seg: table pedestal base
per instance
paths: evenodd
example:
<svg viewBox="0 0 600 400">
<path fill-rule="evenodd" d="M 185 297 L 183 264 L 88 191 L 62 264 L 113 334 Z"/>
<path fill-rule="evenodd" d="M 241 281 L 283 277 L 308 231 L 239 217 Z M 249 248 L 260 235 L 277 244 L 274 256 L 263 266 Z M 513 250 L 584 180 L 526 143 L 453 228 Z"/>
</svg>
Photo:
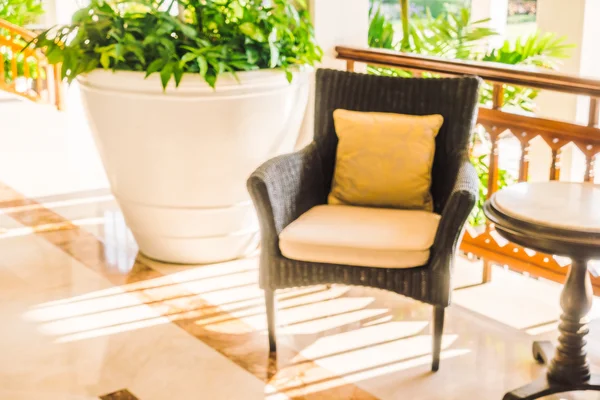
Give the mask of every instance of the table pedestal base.
<svg viewBox="0 0 600 400">
<path fill-rule="evenodd" d="M 561 307 L 563 312 L 559 326 L 560 337 L 555 351 L 551 343 L 546 341 L 534 342 L 533 349 L 533 356 L 539 362 L 548 364 L 548 371 L 547 376 L 506 394 L 503 400 L 531 400 L 557 393 L 589 390 L 600 391 L 600 375 L 590 375 L 590 368 L 585 348 L 586 342 L 584 338 L 589 332 L 586 317 L 592 305 L 592 291 L 591 282 L 587 268 L 587 259 L 573 259 L 564 288 L 561 295 Z M 550 359 L 552 352 L 555 356 Z"/>
<path fill-rule="evenodd" d="M 567 384 L 555 383 L 548 377 L 543 377 L 533 382 L 511 392 L 506 394 L 502 400 L 532 400 L 553 394 L 576 391 L 586 391 L 591 390 L 600 391 L 600 375 L 591 375 L 589 382 L 574 384 Z M 539 363 L 546 364 L 550 361 L 555 348 L 551 342 L 547 341 L 537 341 L 533 343 L 533 356 Z"/>
<path fill-rule="evenodd" d="M 586 383 L 574 384 L 565 384 L 554 383 L 545 377 L 541 378 L 540 379 L 520 388 L 506 394 L 503 398 L 503 400 L 532 400 L 553 394 L 560 393 L 578 391 L 587 391 L 589 390 L 600 391 L 600 375 L 592 375 L 590 380 Z"/>
</svg>

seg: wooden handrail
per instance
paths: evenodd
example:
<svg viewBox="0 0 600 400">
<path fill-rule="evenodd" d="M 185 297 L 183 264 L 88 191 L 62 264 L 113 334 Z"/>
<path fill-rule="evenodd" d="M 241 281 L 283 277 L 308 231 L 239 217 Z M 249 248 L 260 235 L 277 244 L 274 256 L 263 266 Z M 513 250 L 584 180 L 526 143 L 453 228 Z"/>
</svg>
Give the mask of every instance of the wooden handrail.
<svg viewBox="0 0 600 400">
<path fill-rule="evenodd" d="M 26 29 L 2 19 L 0 19 L 0 29 L 4 28 L 12 33 L 14 33 L 21 37 L 24 40 L 28 42 L 35 38 L 38 35 Z"/>
<path fill-rule="evenodd" d="M 485 80 L 498 83 L 514 85 L 596 97 L 600 97 L 600 80 L 564 74 L 532 67 L 528 68 L 497 63 L 445 59 L 420 55 L 403 53 L 381 49 L 360 48 L 341 46 L 336 46 L 338 59 L 354 62 L 361 62 L 369 64 L 380 65 L 452 75 L 476 75 Z"/>
<path fill-rule="evenodd" d="M 490 125 L 505 129 L 513 130 L 517 134 L 521 132 L 534 132 L 539 135 L 554 139 L 558 138 L 567 142 L 571 141 L 576 142 L 585 142 L 600 148 L 600 137 L 598 128 L 542 118 L 505 112 L 481 107 L 478 116 L 480 122 L 484 122 Z"/>
<path fill-rule="evenodd" d="M 4 46 L 8 48 L 17 53 L 23 53 L 26 57 L 30 57 L 35 56 L 38 52 L 38 50 L 32 47 L 28 48 L 24 48 L 25 45 L 22 43 L 18 43 L 14 41 L 9 40 L 1 36 L 0 37 L 0 46 Z"/>
<path fill-rule="evenodd" d="M 50 65 L 43 51 L 34 47 L 27 47 L 27 43 L 36 37 L 35 33 L 4 20 L 0 19 L 0 68 L 0 90 L 6 91 L 39 103 L 53 103 L 59 111 L 63 108 L 62 81 L 60 74 L 60 65 Z M 9 67 L 5 68 L 4 62 L 8 63 Z"/>
</svg>

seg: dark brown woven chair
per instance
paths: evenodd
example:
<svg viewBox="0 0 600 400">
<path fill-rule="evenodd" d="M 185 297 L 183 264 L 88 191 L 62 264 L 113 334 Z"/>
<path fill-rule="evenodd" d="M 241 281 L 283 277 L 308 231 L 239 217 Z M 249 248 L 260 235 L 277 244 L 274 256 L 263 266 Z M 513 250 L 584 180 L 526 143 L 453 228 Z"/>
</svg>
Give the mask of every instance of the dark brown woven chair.
<svg viewBox="0 0 600 400">
<path fill-rule="evenodd" d="M 438 370 L 445 309 L 450 303 L 452 269 L 454 257 L 468 216 L 475 204 L 478 194 L 478 177 L 468 158 L 469 140 L 476 118 L 479 79 L 475 77 L 432 79 L 411 79 L 384 77 L 330 70 L 318 70 L 316 81 L 316 113 L 314 141 L 302 150 L 267 161 L 252 174 L 248 181 L 248 188 L 258 213 L 262 238 L 262 251 L 260 261 L 260 284 L 265 293 L 267 312 L 270 350 L 276 351 L 274 292 L 278 289 L 333 283 L 366 286 L 388 290 L 434 306 L 433 371 Z M 434 200 L 434 212 L 441 215 L 427 264 L 401 269 L 319 263 L 294 260 L 284 257 L 279 249 L 279 234 L 291 223 L 314 206 L 326 204 L 333 176 L 337 142 L 332 113 L 336 109 L 385 112 L 419 115 L 440 114 L 444 117 L 444 123 L 436 139 L 436 149 L 433 167 L 431 192 Z"/>
</svg>

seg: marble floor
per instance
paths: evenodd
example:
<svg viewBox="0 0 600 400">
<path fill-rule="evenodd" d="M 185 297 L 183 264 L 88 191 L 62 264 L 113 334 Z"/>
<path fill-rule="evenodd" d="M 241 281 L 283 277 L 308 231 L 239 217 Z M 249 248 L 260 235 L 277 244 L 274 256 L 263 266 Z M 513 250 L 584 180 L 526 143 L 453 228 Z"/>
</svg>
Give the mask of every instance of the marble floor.
<svg viewBox="0 0 600 400">
<path fill-rule="evenodd" d="M 531 341 L 542 338 L 556 339 L 560 285 L 530 278 L 496 267 L 490 284 L 476 285 L 481 277 L 481 264 L 460 257 L 455 276 L 454 304 L 447 311 L 440 372 L 431 374 L 430 307 L 384 291 L 335 285 L 281 291 L 278 295 L 279 351 L 277 359 L 268 356 L 263 298 L 257 283 L 257 255 L 221 264 L 188 266 L 160 264 L 140 255 L 109 189 L 75 96 L 65 113 L 8 98 L 0 100 L 0 314 L 3 318 L 0 340 L 0 400 L 135 399 L 146 400 L 247 399 L 401 399 L 416 400 L 501 399 L 504 392 L 541 376 L 544 370 L 530 358 Z M 589 347 L 594 370 L 600 368 L 600 321 L 592 319 Z M 600 399 L 593 393 L 572 393 L 547 399 Z M 596 303 L 591 317 L 600 313 Z"/>
</svg>

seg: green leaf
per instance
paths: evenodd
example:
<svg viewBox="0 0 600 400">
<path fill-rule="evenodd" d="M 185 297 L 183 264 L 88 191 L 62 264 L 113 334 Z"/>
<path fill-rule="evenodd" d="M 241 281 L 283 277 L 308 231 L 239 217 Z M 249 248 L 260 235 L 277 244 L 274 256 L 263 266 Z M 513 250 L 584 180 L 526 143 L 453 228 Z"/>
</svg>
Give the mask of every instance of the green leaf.
<svg viewBox="0 0 600 400">
<path fill-rule="evenodd" d="M 247 36 L 256 41 L 262 43 L 266 41 L 266 36 L 258 26 L 251 22 L 245 22 L 239 26 L 240 31 Z"/>
<path fill-rule="evenodd" d="M 206 77 L 208 69 L 208 64 L 206 58 L 202 56 L 199 56 L 198 58 L 197 56 L 197 60 L 199 68 L 199 72 L 202 77 Z"/>
<path fill-rule="evenodd" d="M 179 87 L 179 85 L 182 79 L 183 74 L 183 70 L 180 68 L 178 64 L 174 64 L 173 73 L 173 74 L 175 81 L 176 87 Z"/>
<path fill-rule="evenodd" d="M 259 60 L 259 54 L 257 50 L 252 48 L 247 48 L 246 51 L 246 55 L 248 63 L 252 64 L 256 64 Z"/>
<path fill-rule="evenodd" d="M 208 83 L 210 87 L 215 88 L 216 84 L 216 80 L 217 80 L 216 76 L 211 74 L 209 76 L 208 73 L 205 77 L 206 82 Z"/>
<path fill-rule="evenodd" d="M 197 58 L 197 55 L 192 52 L 188 52 L 181 57 L 180 64 L 182 67 L 190 61 L 191 61 Z"/>
<path fill-rule="evenodd" d="M 269 66 L 270 68 L 274 68 L 278 66 L 280 53 L 278 48 L 274 45 L 269 45 L 271 53 L 270 56 L 270 62 Z"/>
<path fill-rule="evenodd" d="M 170 39 L 165 38 L 161 38 L 160 37 L 159 42 L 169 53 L 174 53 L 176 52 L 176 48 L 174 42 Z"/>
<path fill-rule="evenodd" d="M 129 45 L 126 47 L 127 51 L 128 51 L 134 54 L 142 64 L 146 64 L 146 60 L 144 54 L 143 49 L 135 45 Z"/>
<path fill-rule="evenodd" d="M 166 62 L 162 59 L 156 59 L 147 67 L 146 72 L 146 77 L 147 77 L 151 74 L 156 72 L 162 69 Z"/>
<path fill-rule="evenodd" d="M 160 72 L 161 83 L 164 90 L 166 88 L 171 77 L 173 73 L 173 64 L 169 63 L 167 63 Z"/>
<path fill-rule="evenodd" d="M 121 59 L 123 59 L 122 58 L 124 54 L 124 48 L 123 44 L 119 43 L 118 42 L 115 46 L 115 54 L 116 58 Z"/>
<path fill-rule="evenodd" d="M 239 70 L 246 71 L 258 69 L 258 66 L 242 61 L 232 61 L 228 64 Z"/>
<path fill-rule="evenodd" d="M 178 20 L 176 20 L 177 24 L 177 26 L 182 32 L 185 36 L 192 38 L 196 38 L 198 35 L 196 29 Z"/>
<path fill-rule="evenodd" d="M 100 63 L 104 69 L 108 69 L 110 66 L 110 54 L 107 52 L 105 52 L 101 54 L 100 59 Z"/>
<path fill-rule="evenodd" d="M 148 46 L 159 41 L 159 38 L 156 36 L 152 34 L 145 37 L 142 43 L 143 46 Z"/>
<path fill-rule="evenodd" d="M 65 52 L 63 51 L 58 47 L 49 47 L 47 51 L 46 52 L 46 56 L 50 64 L 56 64 L 62 62 Z"/>
<path fill-rule="evenodd" d="M 270 68 L 274 68 L 278 66 L 280 53 L 278 46 L 277 47 L 278 32 L 276 28 L 273 28 L 268 38 L 269 42 L 270 56 L 270 65 L 269 63 Z"/>
<path fill-rule="evenodd" d="M 322 51 L 315 43 L 314 30 L 303 0 L 272 0 L 267 6 L 260 0 L 186 0 L 182 2 L 186 8 L 186 21 L 181 21 L 166 10 L 177 2 L 169 0 L 89 0 L 89 6 L 74 13 L 74 23 L 46 30 L 28 45 L 41 48 L 51 64 L 63 63 L 63 74 L 70 82 L 80 74 L 100 67 L 143 72 L 147 75 L 160 73 L 162 85 L 167 87 L 172 76 L 177 86 L 185 73 L 197 73 L 214 88 L 220 73 L 279 67 L 290 69 L 298 65 L 314 64 L 322 58 Z M 551 52 L 533 55 L 530 62 L 547 63 Z M 392 40 L 395 33 L 391 30 L 386 32 L 387 40 Z M 36 0 L 11 0 L 11 5 L 24 1 L 40 1 Z M 38 71 L 34 65 L 30 71 Z M 557 44 L 556 52 L 561 51 Z"/>
<path fill-rule="evenodd" d="M 307 9 L 307 4 L 305 0 L 296 0 L 296 2 L 300 8 L 305 9 Z"/>
<path fill-rule="evenodd" d="M 73 14 L 72 18 L 72 22 L 75 24 L 84 21 L 89 15 L 89 11 L 91 10 L 87 7 L 85 7 L 78 10 Z"/>
</svg>

